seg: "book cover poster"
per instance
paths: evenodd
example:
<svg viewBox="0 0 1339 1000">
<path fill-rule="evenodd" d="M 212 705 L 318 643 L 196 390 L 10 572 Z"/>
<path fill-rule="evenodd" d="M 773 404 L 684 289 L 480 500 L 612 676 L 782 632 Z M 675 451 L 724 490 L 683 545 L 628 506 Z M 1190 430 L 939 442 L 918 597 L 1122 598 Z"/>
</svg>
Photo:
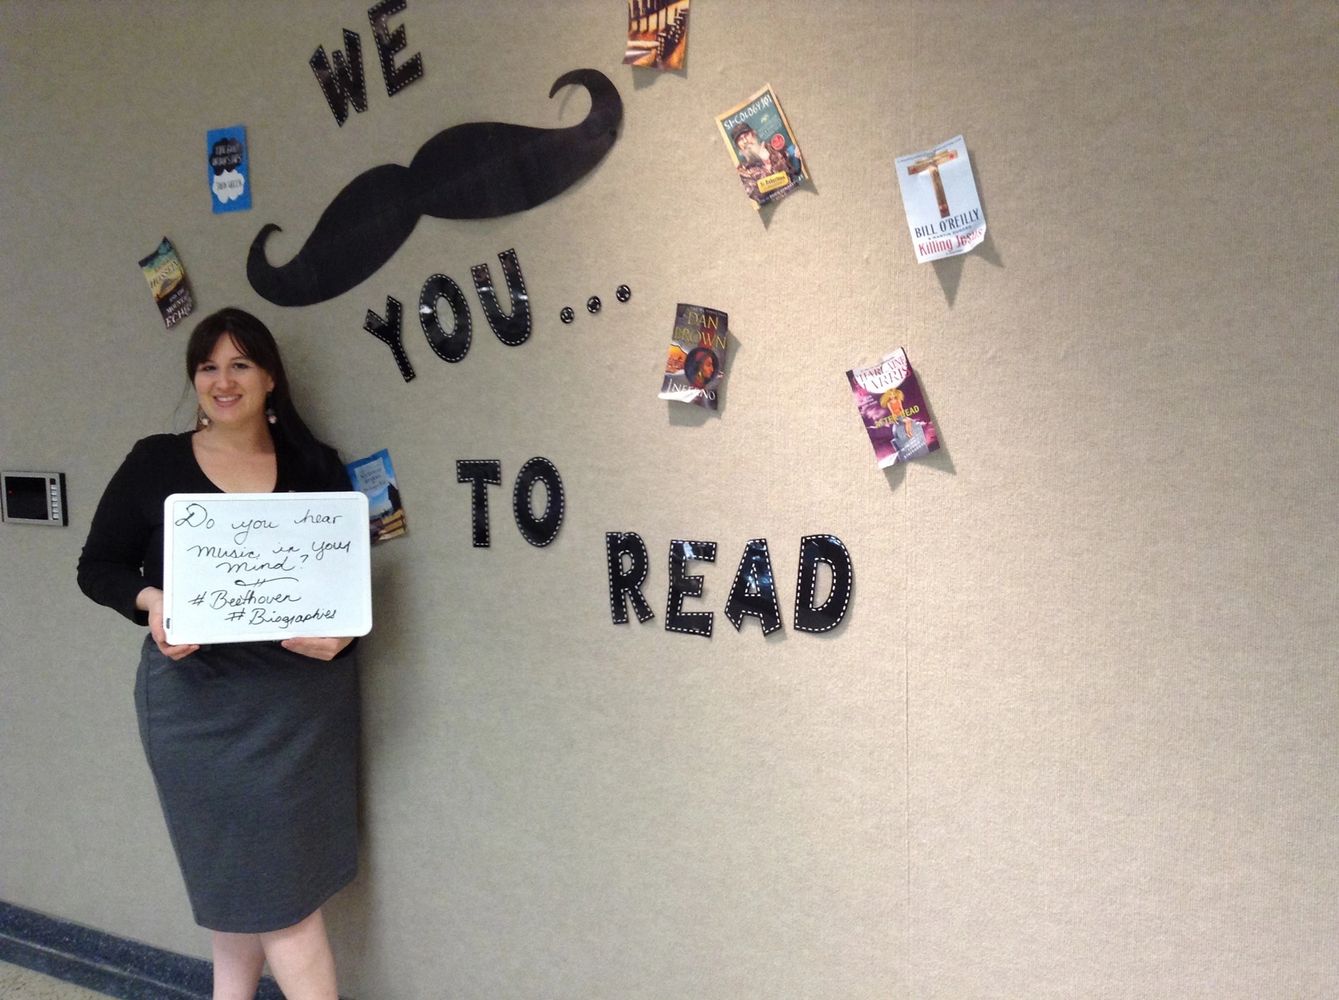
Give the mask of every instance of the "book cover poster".
<svg viewBox="0 0 1339 1000">
<path fill-rule="evenodd" d="M 388 450 L 384 449 L 372 455 L 347 464 L 346 468 L 353 487 L 368 497 L 370 536 L 373 545 L 407 534 L 405 515 L 396 477 Z"/>
<path fill-rule="evenodd" d="M 968 252 L 983 241 L 986 231 L 986 225 L 964 138 L 960 135 L 932 149 L 898 157 L 894 163 L 918 262 L 923 263 Z"/>
<path fill-rule="evenodd" d="M 157 249 L 138 263 L 151 289 L 166 327 L 170 329 L 194 310 L 193 296 L 181 261 L 173 245 L 167 237 L 163 237 Z"/>
<path fill-rule="evenodd" d="M 628 0 L 628 18 L 627 43 L 623 64 L 667 70 L 679 70 L 684 66 L 688 41 L 688 20 L 690 0 Z"/>
<path fill-rule="evenodd" d="M 693 404 L 710 409 L 717 409 L 718 391 L 725 374 L 728 343 L 728 316 L 725 312 L 701 306 L 679 303 L 676 308 L 676 316 L 659 398 Z"/>
<path fill-rule="evenodd" d="M 757 211 L 763 205 L 784 198 L 809 176 L 793 131 L 769 83 L 745 101 L 716 118 L 719 131 L 732 157 L 745 192 Z"/>
<path fill-rule="evenodd" d="M 238 125 L 209 131 L 206 138 L 207 176 L 210 185 L 212 208 L 215 214 L 227 212 L 249 210 L 251 206 L 251 193 L 248 181 L 249 171 L 245 126 Z"/>
<path fill-rule="evenodd" d="M 882 468 L 923 457 L 939 448 L 938 435 L 916 375 L 909 363 L 904 349 L 898 348 L 876 365 L 848 370 L 846 374 L 859 412 L 875 453 L 878 467 Z"/>
</svg>

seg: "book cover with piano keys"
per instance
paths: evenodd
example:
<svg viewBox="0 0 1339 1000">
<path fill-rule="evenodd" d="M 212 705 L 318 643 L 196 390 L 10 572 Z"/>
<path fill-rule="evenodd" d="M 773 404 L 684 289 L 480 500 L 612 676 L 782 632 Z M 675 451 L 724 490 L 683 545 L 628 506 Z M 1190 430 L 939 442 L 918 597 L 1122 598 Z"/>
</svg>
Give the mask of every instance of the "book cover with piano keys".
<svg viewBox="0 0 1339 1000">
<path fill-rule="evenodd" d="M 690 0 L 627 0 L 628 12 L 627 42 L 623 64 L 665 70 L 681 70 L 686 60 L 688 21 Z"/>
</svg>

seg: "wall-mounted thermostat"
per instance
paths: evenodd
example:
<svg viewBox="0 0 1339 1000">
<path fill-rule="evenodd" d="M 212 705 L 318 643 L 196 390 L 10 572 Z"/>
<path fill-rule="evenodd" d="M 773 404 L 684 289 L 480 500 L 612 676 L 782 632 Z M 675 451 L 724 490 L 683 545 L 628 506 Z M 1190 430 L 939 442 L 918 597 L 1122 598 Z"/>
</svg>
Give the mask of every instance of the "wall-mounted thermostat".
<svg viewBox="0 0 1339 1000">
<path fill-rule="evenodd" d="M 65 474 L 56 472 L 36 472 L 0 471 L 0 515 L 4 521 L 9 522 L 55 526 L 65 526 L 68 522 L 66 509 Z"/>
</svg>

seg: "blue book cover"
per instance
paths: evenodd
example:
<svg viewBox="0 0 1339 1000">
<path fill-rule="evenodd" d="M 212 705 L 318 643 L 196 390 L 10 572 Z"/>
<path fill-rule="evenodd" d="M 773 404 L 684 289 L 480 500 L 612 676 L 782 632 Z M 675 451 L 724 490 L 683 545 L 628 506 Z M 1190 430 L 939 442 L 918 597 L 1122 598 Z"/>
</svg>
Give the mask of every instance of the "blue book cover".
<svg viewBox="0 0 1339 1000">
<path fill-rule="evenodd" d="M 251 196 L 245 126 L 238 125 L 208 131 L 206 140 L 207 170 L 213 213 L 219 213 L 249 210 L 251 206 Z"/>
<path fill-rule="evenodd" d="M 354 489 L 365 494 L 369 502 L 370 533 L 372 543 L 376 544 L 406 534 L 405 514 L 389 451 L 383 448 L 372 455 L 346 464 L 346 469 Z"/>
</svg>

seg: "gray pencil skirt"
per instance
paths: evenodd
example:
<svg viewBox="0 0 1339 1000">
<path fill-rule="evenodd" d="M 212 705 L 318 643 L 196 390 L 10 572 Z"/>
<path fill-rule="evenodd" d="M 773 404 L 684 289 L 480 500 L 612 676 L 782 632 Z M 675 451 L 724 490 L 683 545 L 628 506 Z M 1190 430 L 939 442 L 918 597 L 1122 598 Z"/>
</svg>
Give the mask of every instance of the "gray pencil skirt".
<svg viewBox="0 0 1339 1000">
<path fill-rule="evenodd" d="M 293 654 L 270 642 L 211 645 L 180 661 L 171 661 L 146 637 L 139 666 L 135 694 L 140 733 L 196 921 L 213 930 L 254 934 L 299 923 L 355 877 L 357 866 L 357 782 L 359 751 L 359 695 L 356 651 L 328 663 Z"/>
</svg>

